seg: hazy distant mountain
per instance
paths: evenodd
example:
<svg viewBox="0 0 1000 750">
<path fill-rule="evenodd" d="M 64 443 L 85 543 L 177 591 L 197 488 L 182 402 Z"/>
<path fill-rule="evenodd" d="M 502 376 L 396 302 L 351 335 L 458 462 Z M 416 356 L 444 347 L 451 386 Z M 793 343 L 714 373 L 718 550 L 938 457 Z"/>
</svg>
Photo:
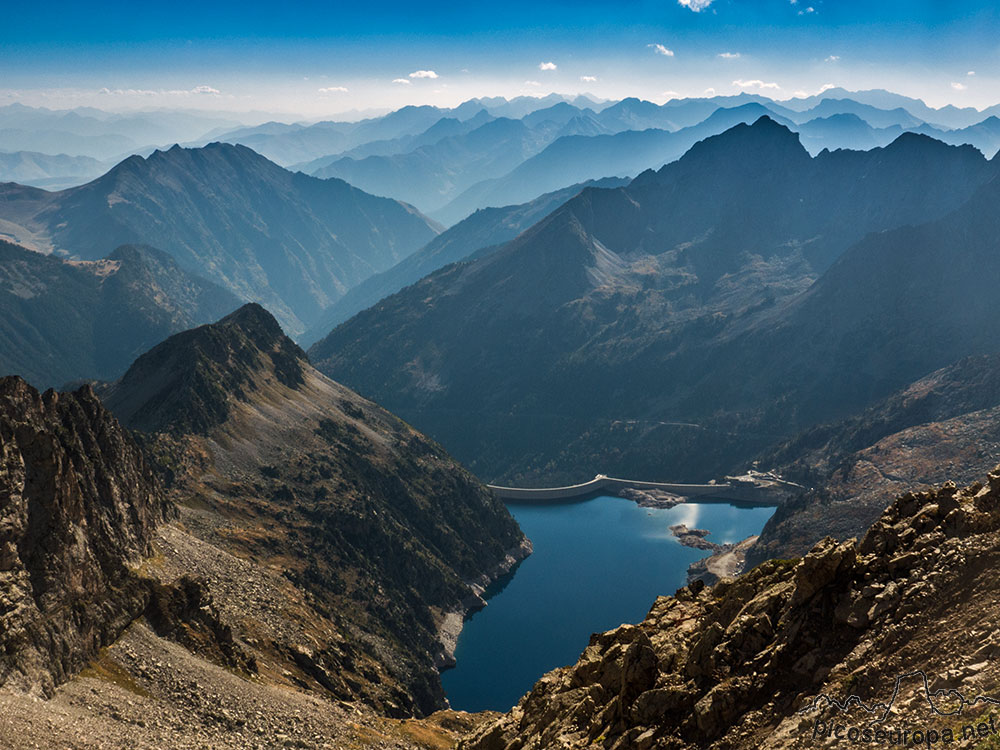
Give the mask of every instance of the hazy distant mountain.
<svg viewBox="0 0 1000 750">
<path fill-rule="evenodd" d="M 434 144 L 447 137 L 463 135 L 476 129 L 494 119 L 486 110 L 480 110 L 478 114 L 467 120 L 460 120 L 454 117 L 443 117 L 423 132 L 391 139 L 370 141 L 342 153 L 324 157 L 290 167 L 290 169 L 302 171 L 308 174 L 315 174 L 317 170 L 334 162 L 343 157 L 362 159 L 369 156 L 388 156 L 407 153 L 423 146 Z"/>
<path fill-rule="evenodd" d="M 814 96 L 794 99 L 783 102 L 785 106 L 798 110 L 805 110 L 821 104 L 825 99 L 848 99 L 883 110 L 893 110 L 901 108 L 920 120 L 929 124 L 951 128 L 962 128 L 976 123 L 994 114 L 1000 114 L 1000 104 L 981 111 L 971 107 L 960 108 L 950 105 L 937 109 L 930 107 L 921 100 L 883 90 L 850 91 L 837 87 Z"/>
<path fill-rule="evenodd" d="M 878 129 L 896 126 L 905 129 L 916 128 L 925 123 L 904 108 L 882 109 L 850 99 L 831 98 L 822 98 L 815 106 L 792 115 L 791 118 L 796 122 L 801 123 L 818 118 L 827 118 L 837 115 L 852 115 L 862 120 L 872 127 Z"/>
<path fill-rule="evenodd" d="M 1000 118 L 993 115 L 984 120 L 968 127 L 934 134 L 933 135 L 943 141 L 954 145 L 971 144 L 978 148 L 988 157 L 994 157 L 1000 149 Z"/>
<path fill-rule="evenodd" d="M 482 97 L 471 100 L 460 106 L 457 110 L 467 107 L 478 107 L 485 108 L 492 116 L 520 119 L 533 112 L 566 102 L 578 108 L 588 108 L 599 111 L 610 103 L 584 95 L 570 97 L 558 94 L 550 94 L 542 97 L 519 96 L 509 100 L 502 97 Z"/>
<path fill-rule="evenodd" d="M 390 267 L 436 235 L 436 229 L 414 209 L 396 201 L 374 197 L 339 180 L 324 180 L 284 170 L 246 147 L 214 144 L 200 149 L 175 148 L 153 153 L 147 160 L 134 155 L 90 184 L 56 193 L 13 185 L 0 186 L 0 230 L 32 248 L 69 254 L 85 259 L 100 258 L 108 244 L 151 243 L 172 255 L 180 265 L 222 285 L 244 300 L 258 300 L 271 309 L 290 332 L 302 332 L 333 300 L 370 275 Z"/>
<path fill-rule="evenodd" d="M 100 261 L 68 262 L 0 241 L 0 372 L 20 375 L 39 387 L 53 387 L 78 379 L 109 379 L 119 376 L 137 355 L 175 332 L 219 318 L 239 305 L 239 300 L 227 291 L 180 268 L 168 255 L 150 247 L 122 246 Z"/>
<path fill-rule="evenodd" d="M 120 158 L 142 147 L 187 141 L 223 127 L 230 129 L 238 123 L 235 119 L 182 111 L 139 112 L 124 114 L 105 112 L 92 108 L 73 110 L 52 110 L 13 104 L 0 107 L 0 151 L 31 151 L 54 155 L 65 154 L 101 159 Z"/>
<path fill-rule="evenodd" d="M 506 174 L 547 145 L 557 132 L 556 123 L 544 121 L 531 128 L 522 121 L 497 118 L 468 133 L 445 138 L 431 145 L 423 146 L 409 153 L 390 156 L 371 156 L 360 160 L 349 157 L 341 158 L 313 173 L 318 177 L 339 177 L 372 194 L 391 196 L 408 202 L 427 212 L 437 209 L 474 183 L 483 179 Z"/>
<path fill-rule="evenodd" d="M 218 136 L 219 141 L 247 146 L 281 165 L 300 164 L 347 151 L 374 141 L 390 140 L 420 134 L 448 115 L 451 110 L 425 105 L 421 106 L 407 106 L 380 117 L 367 119 L 351 123 L 324 121 L 309 125 L 270 123 L 251 128 L 242 128 Z M 466 120 L 477 114 L 472 111 Z"/>
<path fill-rule="evenodd" d="M 953 313 L 933 322 L 947 294 L 965 297 L 957 280 L 935 289 L 900 279 L 919 273 L 928 282 L 958 273 L 906 258 L 910 230 L 874 235 L 826 271 L 847 249 L 870 233 L 920 222 L 957 208 L 995 174 L 995 168 L 975 149 L 950 147 L 920 135 L 904 135 L 888 147 L 868 152 L 826 152 L 812 159 L 789 130 L 765 118 L 701 142 L 681 159 L 616 190 L 588 189 L 498 251 L 473 262 L 446 267 L 341 325 L 310 351 L 320 369 L 364 391 L 441 440 L 483 476 L 514 481 L 581 478 L 602 470 L 657 477 L 709 478 L 794 427 L 850 403 L 859 406 L 894 384 L 876 376 L 890 360 L 912 364 L 887 371 L 914 375 L 969 346 L 969 335 L 991 339 L 993 324 L 976 334 L 978 310 L 961 314 L 970 332 L 951 343 Z M 841 270 L 877 257 L 870 248 L 893 238 L 898 256 L 848 273 Z M 772 333 L 812 305 L 794 336 Z M 957 224 L 950 226 L 952 247 L 963 234 Z M 977 205 L 987 225 L 996 213 Z M 939 261 L 970 267 L 938 252 Z M 836 369 L 841 381 L 818 379 Z M 914 358 L 918 338 L 928 352 Z M 824 281 L 803 294 L 824 270 Z M 917 317 L 899 316 L 899 304 Z"/>
<path fill-rule="evenodd" d="M 540 194 L 559 189 L 562 185 L 579 183 L 605 175 L 634 176 L 649 168 L 656 168 L 679 157 L 699 140 L 721 132 L 738 123 L 749 123 L 766 114 L 778 117 L 760 104 L 751 103 L 730 109 L 717 109 L 701 123 L 674 132 L 652 129 L 640 131 L 628 130 L 611 135 L 562 137 L 503 177 L 484 180 L 474 185 L 441 209 L 429 213 L 448 226 L 479 208 L 523 203 Z M 795 127 L 787 120 L 784 124 Z"/>
<path fill-rule="evenodd" d="M 484 124 L 483 111 L 491 118 L 520 119 L 534 112 L 562 104 L 579 112 L 588 109 L 599 110 L 602 106 L 595 100 L 580 96 L 572 98 L 555 94 L 545 97 L 517 97 L 509 101 L 501 97 L 472 99 L 452 109 L 429 106 L 407 106 L 382 116 L 368 118 L 355 122 L 339 122 L 325 121 L 312 124 L 285 124 L 272 122 L 249 128 L 241 127 L 222 134 L 213 135 L 213 139 L 247 146 L 280 164 L 294 167 L 310 173 L 332 161 L 330 157 L 349 154 L 358 157 L 404 153 L 420 146 L 433 144 L 441 138 L 469 131 L 460 128 L 455 132 L 441 132 L 438 138 L 433 138 L 433 128 L 442 120 L 474 121 L 476 126 Z"/>
<path fill-rule="evenodd" d="M 52 154 L 66 154 L 76 156 L 85 156 L 102 160 L 110 159 L 130 153 L 139 148 L 141 144 L 125 136 L 113 133 L 96 135 L 81 135 L 64 131 L 43 129 L 0 128 L 0 148 L 9 152 L 28 151 Z"/>
<path fill-rule="evenodd" d="M 425 246 L 388 270 L 373 276 L 352 289 L 342 298 L 325 310 L 317 324 L 300 337 L 300 342 L 308 346 L 328 334 L 334 326 L 436 270 L 451 263 L 481 256 L 513 238 L 587 187 L 619 187 L 629 181 L 621 178 L 607 178 L 573 186 L 541 196 L 526 204 L 479 210 L 433 239 Z"/>
<path fill-rule="evenodd" d="M 109 164 L 86 156 L 51 155 L 34 152 L 21 151 L 10 153 L 0 152 L 0 182 L 15 182 L 25 185 L 55 190 L 82 184 L 91 180 L 107 171 Z"/>
</svg>

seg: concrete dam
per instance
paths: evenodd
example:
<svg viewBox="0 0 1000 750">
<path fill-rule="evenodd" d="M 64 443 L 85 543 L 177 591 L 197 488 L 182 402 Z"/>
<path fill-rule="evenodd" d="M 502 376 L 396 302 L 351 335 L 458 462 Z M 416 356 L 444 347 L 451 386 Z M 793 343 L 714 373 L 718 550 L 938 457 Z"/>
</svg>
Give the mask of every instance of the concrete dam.
<svg viewBox="0 0 1000 750">
<path fill-rule="evenodd" d="M 807 489 L 802 486 L 782 479 L 772 474 L 753 472 L 739 477 L 726 477 L 722 483 L 693 484 L 654 482 L 616 478 L 599 474 L 590 481 L 573 485 L 543 488 L 519 488 L 488 485 L 499 500 L 524 503 L 542 503 L 574 500 L 604 494 L 615 494 L 626 489 L 663 491 L 681 497 L 692 498 L 696 497 L 761 505 L 777 505 L 785 498 Z"/>
</svg>

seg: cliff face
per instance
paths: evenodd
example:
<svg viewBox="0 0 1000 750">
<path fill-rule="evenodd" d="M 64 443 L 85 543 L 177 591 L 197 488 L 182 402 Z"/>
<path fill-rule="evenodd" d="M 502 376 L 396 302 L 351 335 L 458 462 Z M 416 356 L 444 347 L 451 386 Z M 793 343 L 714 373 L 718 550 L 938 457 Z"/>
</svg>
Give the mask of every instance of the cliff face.
<svg viewBox="0 0 1000 750">
<path fill-rule="evenodd" d="M 1000 669 L 993 660 L 1000 651 L 1000 642 L 992 625 L 1000 611 L 994 580 L 1000 560 L 1000 468 L 983 482 L 958 490 L 954 484 L 898 497 L 858 543 L 824 540 L 801 560 L 768 561 L 741 577 L 707 588 L 697 583 L 656 601 L 645 621 L 595 636 L 576 664 L 545 675 L 511 712 L 463 743 L 465 750 L 490 750 L 551 747 L 662 748 L 812 747 L 833 721 L 868 726 L 873 716 L 836 710 L 825 696 L 846 700 L 850 694 L 886 710 L 886 719 L 870 726 L 887 732 L 909 727 L 961 736 L 965 726 L 984 720 L 989 704 L 968 705 L 977 694 L 996 698 Z M 928 695 L 940 688 L 938 709 L 955 711 L 945 717 L 928 710 Z"/>
<path fill-rule="evenodd" d="M 137 446 L 87 386 L 73 393 L 39 393 L 18 377 L 0 378 L 0 684 L 50 695 L 54 686 L 81 669 L 101 648 L 114 640 L 132 620 L 144 611 L 148 597 L 146 585 L 128 566 L 148 551 L 156 525 L 169 511 Z"/>
</svg>

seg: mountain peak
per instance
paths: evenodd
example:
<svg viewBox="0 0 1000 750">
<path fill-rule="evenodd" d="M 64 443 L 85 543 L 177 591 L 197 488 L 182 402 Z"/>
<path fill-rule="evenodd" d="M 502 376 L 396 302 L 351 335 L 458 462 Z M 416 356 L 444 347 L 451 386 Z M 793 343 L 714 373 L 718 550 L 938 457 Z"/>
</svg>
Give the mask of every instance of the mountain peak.
<svg viewBox="0 0 1000 750">
<path fill-rule="evenodd" d="M 251 403 L 265 390 L 280 387 L 296 389 L 303 383 L 307 361 L 301 349 L 285 336 L 275 318 L 259 304 L 248 303 L 220 320 L 170 337 L 137 359 L 121 379 L 106 389 L 104 399 L 123 423 L 132 428 L 150 432 L 183 432 L 204 433 L 226 421 L 236 402 Z"/>
<path fill-rule="evenodd" d="M 697 143 L 678 161 L 665 165 L 656 173 L 660 178 L 673 173 L 678 169 L 685 170 L 690 167 L 735 170 L 744 173 L 771 170 L 776 166 L 808 162 L 811 158 L 801 143 L 798 135 L 766 114 L 756 119 L 753 124 L 739 123 L 717 135 L 711 136 Z M 749 104 L 744 107 L 754 107 L 760 105 Z"/>
</svg>

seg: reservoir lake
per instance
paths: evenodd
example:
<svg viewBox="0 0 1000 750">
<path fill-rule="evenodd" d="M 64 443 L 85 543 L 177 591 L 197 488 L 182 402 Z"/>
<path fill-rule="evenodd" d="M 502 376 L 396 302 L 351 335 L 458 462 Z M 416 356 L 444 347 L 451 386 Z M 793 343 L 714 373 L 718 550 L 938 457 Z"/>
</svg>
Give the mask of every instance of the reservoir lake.
<svg viewBox="0 0 1000 750">
<path fill-rule="evenodd" d="M 720 544 L 737 542 L 759 533 L 775 509 L 771 507 L 738 507 L 727 503 L 689 502 L 667 509 L 644 508 L 625 498 L 602 496 L 578 502 L 545 504 L 508 504 L 508 508 L 534 546 L 534 551 L 515 571 L 487 591 L 488 606 L 472 615 L 465 623 L 456 649 L 457 666 L 442 673 L 443 686 L 453 709 L 509 711 L 546 671 L 575 662 L 593 634 L 643 620 L 658 595 L 669 595 L 687 583 L 687 566 L 711 553 L 681 545 L 668 529 L 675 524 L 711 530 L 707 540 Z"/>
</svg>

